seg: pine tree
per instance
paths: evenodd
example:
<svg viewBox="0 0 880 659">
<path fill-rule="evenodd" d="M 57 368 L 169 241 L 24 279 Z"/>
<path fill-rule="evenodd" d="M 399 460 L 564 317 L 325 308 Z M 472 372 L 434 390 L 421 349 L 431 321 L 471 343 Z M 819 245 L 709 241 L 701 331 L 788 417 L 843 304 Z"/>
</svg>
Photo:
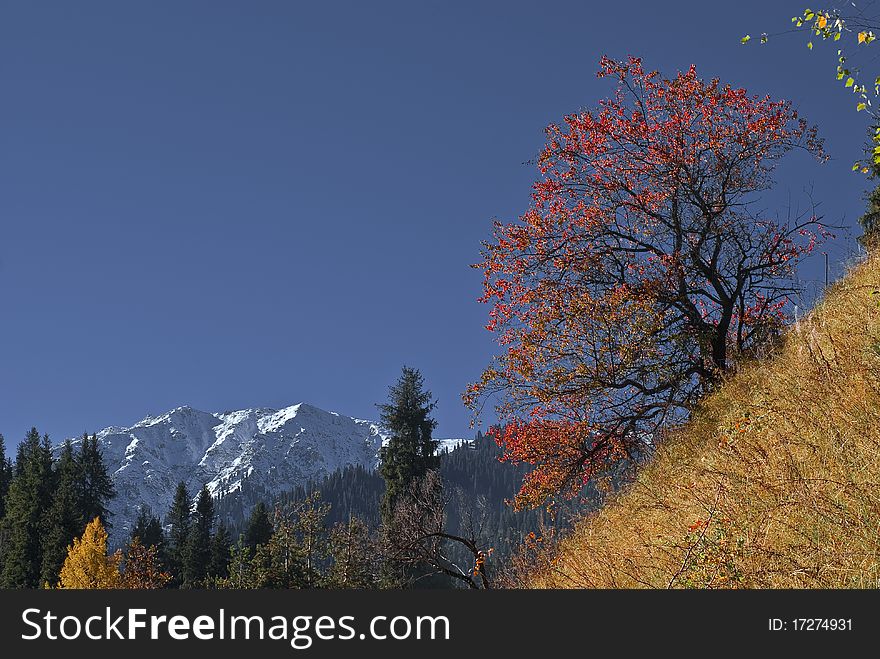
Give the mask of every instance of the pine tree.
<svg viewBox="0 0 880 659">
<path fill-rule="evenodd" d="M 9 488 L 13 475 L 13 466 L 9 458 L 6 457 L 5 442 L 2 434 L 0 434 L 0 519 L 1 521 L 5 513 L 5 503 Z"/>
<path fill-rule="evenodd" d="M 437 442 L 431 437 L 437 423 L 429 416 L 436 404 L 432 399 L 432 393 L 424 389 L 424 381 L 419 371 L 404 366 L 398 382 L 389 388 L 389 403 L 378 405 L 383 427 L 392 433 L 388 443 L 380 449 L 381 466 L 380 471 L 386 483 L 386 491 L 382 503 L 382 515 L 384 523 L 390 526 L 393 520 L 394 508 L 399 498 L 415 483 L 421 480 L 429 470 L 438 469 L 440 459 L 436 454 Z"/>
<path fill-rule="evenodd" d="M 268 556 L 264 545 L 259 546 L 260 557 L 255 556 L 255 552 L 247 545 L 242 533 L 236 543 L 230 550 L 230 560 L 228 570 L 228 577 L 218 579 L 216 583 L 219 588 L 242 589 L 250 589 L 265 587 L 266 560 Z"/>
<path fill-rule="evenodd" d="M 207 488 L 203 487 L 200 492 L 196 503 L 195 512 L 192 518 L 183 558 L 183 580 L 185 586 L 193 588 L 202 587 L 208 574 L 212 551 L 211 541 L 214 522 L 214 509 L 213 500 Z"/>
<path fill-rule="evenodd" d="M 329 541 L 329 554 L 332 561 L 326 577 L 326 585 L 330 588 L 373 588 L 377 586 L 379 569 L 378 558 L 379 552 L 366 524 L 358 518 L 351 516 L 347 523 L 337 523 L 330 532 Z"/>
<path fill-rule="evenodd" d="M 82 537 L 74 539 L 60 572 L 59 588 L 68 589 L 110 589 L 123 587 L 119 568 L 122 553 L 118 552 L 110 556 L 107 555 L 107 533 L 97 515 L 86 527 Z"/>
<path fill-rule="evenodd" d="M 59 572 L 67 554 L 67 549 L 75 537 L 81 535 L 84 526 L 79 503 L 80 472 L 71 442 L 67 440 L 64 445 L 59 458 L 54 466 L 51 482 L 52 499 L 50 507 L 44 516 L 42 535 L 42 561 L 40 583 L 55 584 L 58 580 Z"/>
<path fill-rule="evenodd" d="M 252 565 L 256 568 L 255 573 L 261 577 L 261 587 L 280 589 L 301 588 L 305 582 L 304 573 L 304 561 L 300 545 L 297 540 L 293 520 L 288 512 L 276 509 L 272 536 L 265 545 L 258 545 Z"/>
<path fill-rule="evenodd" d="M 108 529 L 111 525 L 109 519 L 109 514 L 106 506 L 115 495 L 115 490 L 110 476 L 107 471 L 96 436 L 84 434 L 77 459 L 80 471 L 80 503 L 81 513 L 84 523 L 96 517 L 100 517 L 103 525 Z"/>
<path fill-rule="evenodd" d="M 267 545 L 273 533 L 273 526 L 266 505 L 261 501 L 256 504 L 252 511 L 247 523 L 244 538 L 245 545 L 250 548 L 253 553 L 259 545 Z"/>
<path fill-rule="evenodd" d="M 32 428 L 18 448 L 13 478 L 10 484 L 5 504 L 5 514 L 2 522 L 3 556 L 2 585 L 6 588 L 36 588 L 40 586 L 40 576 L 42 565 L 42 550 L 41 535 L 44 517 L 51 504 L 51 475 L 52 460 L 48 437 L 44 437 L 42 443 L 37 429 Z"/>
<path fill-rule="evenodd" d="M 180 482 L 177 487 L 171 508 L 166 519 L 166 525 L 170 526 L 168 542 L 168 564 L 173 576 L 172 586 L 180 586 L 183 581 L 183 571 L 187 542 L 189 535 L 191 523 L 191 504 L 189 494 L 184 483 Z"/>
<path fill-rule="evenodd" d="M 149 506 L 142 506 L 131 532 L 131 539 L 138 538 L 141 544 L 146 547 L 155 546 L 160 554 L 164 551 L 165 545 L 165 536 L 159 518 L 153 515 Z"/>
<path fill-rule="evenodd" d="M 315 492 L 295 510 L 295 532 L 299 541 L 303 562 L 302 574 L 303 578 L 302 586 L 306 588 L 314 588 L 320 584 L 322 577 L 320 569 L 321 564 L 328 554 L 328 534 L 326 519 L 329 512 L 329 505 L 321 501 L 320 493 Z"/>
<path fill-rule="evenodd" d="M 216 579 L 223 579 L 229 576 L 230 553 L 232 545 L 231 535 L 228 529 L 224 523 L 220 522 L 214 535 L 211 542 L 211 558 L 208 573 L 211 578 Z"/>
<path fill-rule="evenodd" d="M 130 546 L 136 538 L 145 549 L 155 548 L 154 556 L 157 566 L 162 569 L 166 568 L 168 564 L 167 545 L 164 532 L 159 518 L 153 515 L 149 506 L 142 506 L 130 535 Z"/>
</svg>

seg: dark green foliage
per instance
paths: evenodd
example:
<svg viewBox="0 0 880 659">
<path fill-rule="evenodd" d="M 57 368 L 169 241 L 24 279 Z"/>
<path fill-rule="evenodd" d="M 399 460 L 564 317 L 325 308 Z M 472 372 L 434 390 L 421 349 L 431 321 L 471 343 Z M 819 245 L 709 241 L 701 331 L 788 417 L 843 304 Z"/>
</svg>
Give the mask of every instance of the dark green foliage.
<svg viewBox="0 0 880 659">
<path fill-rule="evenodd" d="M 431 392 L 425 390 L 423 378 L 418 370 L 404 366 L 397 382 L 389 388 L 389 403 L 378 405 L 383 427 L 389 431 L 391 436 L 387 444 L 380 449 L 381 466 L 380 472 L 386 484 L 386 491 L 382 503 L 382 517 L 387 526 L 392 524 L 394 508 L 399 498 L 416 482 L 422 479 L 429 470 L 439 467 L 439 459 L 436 454 L 437 442 L 431 437 L 437 423 L 429 416 L 435 406 Z"/>
<path fill-rule="evenodd" d="M 5 442 L 1 433 L 0 436 L 0 519 L 1 521 L 5 513 L 5 502 L 14 471 L 12 462 L 6 455 L 5 446 Z"/>
<path fill-rule="evenodd" d="M 274 518 L 264 502 L 254 507 L 245 525 L 230 505 L 236 499 L 214 501 L 203 487 L 194 512 L 185 484 L 179 484 L 166 521 L 171 527 L 167 541 L 159 520 L 146 508 L 142 509 L 131 533 L 146 547 L 157 547 L 160 564 L 176 578 L 170 586 L 202 587 L 369 588 L 399 587 L 404 583 L 388 571 L 378 533 L 385 480 L 378 472 L 351 465 L 318 483 L 312 483 L 277 497 Z M 94 477 L 82 488 L 81 469 L 101 458 L 95 437 L 86 437 L 79 453 L 67 442 L 53 457 L 47 440 L 33 429 L 19 447 L 15 463 L 5 460 L 0 442 L 0 489 L 5 473 L 12 479 L 3 501 L 7 510 L 0 527 L 0 583 L 9 587 L 38 587 L 46 583 L 53 585 L 71 539 L 81 534 L 87 515 L 106 505 L 107 488 L 99 487 L 103 465 L 89 468 Z M 495 561 L 514 551 L 529 532 L 565 525 L 571 509 L 559 508 L 551 515 L 538 509 L 516 513 L 504 502 L 516 492 L 526 467 L 499 462 L 501 451 L 492 441 L 479 435 L 473 443 L 441 456 L 426 456 L 423 451 L 434 448 L 431 395 L 424 391 L 419 372 L 408 369 L 392 390 L 391 401 L 407 403 L 421 410 L 408 416 L 385 409 L 386 421 L 415 420 L 410 433 L 400 423 L 394 437 L 416 439 L 408 444 L 413 450 L 403 452 L 413 464 L 394 473 L 417 480 L 420 468 L 440 467 L 443 492 L 449 493 L 444 528 L 455 535 L 479 509 L 483 532 L 494 550 Z M 212 534 L 217 509 L 243 531 L 234 547 L 228 525 L 220 523 Z M 418 577 L 419 586 L 447 587 L 452 584 Z M 448 545 L 449 557 L 467 565 L 468 556 L 455 557 L 456 544 Z M 599 497 L 591 492 L 586 507 L 592 507 Z"/>
<path fill-rule="evenodd" d="M 79 466 L 80 505 L 84 526 L 96 517 L 100 518 L 103 525 L 107 530 L 111 526 L 106 505 L 116 495 L 112 481 L 102 457 L 98 444 L 97 437 L 84 434 L 77 459 Z"/>
<path fill-rule="evenodd" d="M 219 523 L 211 542 L 211 553 L 208 574 L 210 578 L 225 578 L 229 576 L 230 553 L 232 545 L 232 538 L 228 528 L 223 522 Z"/>
<path fill-rule="evenodd" d="M 170 527 L 168 541 L 168 566 L 173 576 L 171 586 L 178 586 L 182 585 L 186 550 L 191 524 L 191 506 L 190 497 L 185 485 L 182 481 L 177 487 L 171 508 L 166 519 L 166 525 Z"/>
<path fill-rule="evenodd" d="M 463 515 L 460 509 L 462 502 L 474 504 L 481 499 L 485 505 L 485 535 L 492 540 L 495 560 L 502 560 L 518 547 L 527 534 L 547 527 L 562 530 L 568 527 L 572 516 L 594 509 L 600 504 L 600 494 L 593 488 L 586 489 L 581 499 L 568 502 L 561 502 L 550 512 L 542 508 L 516 511 L 507 503 L 515 494 L 530 466 L 499 461 L 503 452 L 491 438 L 478 432 L 473 442 L 440 455 L 440 472 L 444 489 L 464 496 L 452 496 L 447 511 L 448 530 L 452 533 L 460 532 Z M 331 525 L 345 522 L 352 515 L 366 522 L 371 530 L 378 528 L 380 520 L 374 507 L 382 497 L 383 483 L 380 474 L 360 468 L 350 467 L 336 472 L 322 482 L 295 489 L 279 498 L 284 502 L 301 501 L 312 491 L 320 492 L 322 499 L 333 505 L 327 519 Z"/>
<path fill-rule="evenodd" d="M 518 490 L 524 476 L 530 469 L 530 465 L 514 464 L 500 461 L 502 451 L 492 439 L 479 433 L 473 442 L 442 456 L 440 473 L 446 490 L 460 496 L 453 496 L 447 510 L 447 527 L 454 533 L 458 533 L 466 515 L 474 512 L 477 502 L 482 503 L 482 533 L 494 549 L 493 559 L 496 563 L 504 561 L 516 551 L 530 532 L 539 533 L 548 529 L 564 530 L 570 527 L 573 518 L 580 514 L 595 509 L 600 505 L 601 494 L 591 487 L 585 490 L 579 499 L 557 503 L 551 512 L 544 508 L 527 509 L 516 512 L 508 502 Z M 458 548 L 452 547 L 452 554 L 458 552 Z"/>
<path fill-rule="evenodd" d="M 314 494 L 297 504 L 276 508 L 274 516 L 273 533 L 265 548 L 268 553 L 268 562 L 264 571 L 262 586 L 272 588 L 314 588 L 322 585 L 322 574 L 327 556 L 327 534 L 326 517 L 329 507 L 320 501 L 319 495 Z M 257 551 L 256 558 L 260 561 L 261 546 Z"/>
<path fill-rule="evenodd" d="M 320 495 L 316 493 L 290 512 L 288 519 L 291 524 L 294 535 L 294 552 L 299 554 L 301 561 L 301 580 L 297 585 L 306 588 L 318 587 L 322 581 L 322 567 L 328 556 L 328 528 L 326 519 L 330 506 L 321 500 Z"/>
<path fill-rule="evenodd" d="M 868 195 L 866 212 L 858 220 L 864 234 L 857 239 L 864 248 L 869 249 L 876 245 L 877 240 L 880 235 L 880 186 L 878 186 Z"/>
<path fill-rule="evenodd" d="M 244 538 L 245 544 L 253 553 L 258 545 L 267 545 L 272 536 L 273 530 L 273 526 L 266 506 L 263 502 L 259 502 L 252 511 L 247 523 Z"/>
<path fill-rule="evenodd" d="M 348 466 L 318 483 L 312 483 L 276 497 L 271 510 L 265 503 L 258 503 L 243 524 L 241 515 L 242 505 L 233 498 L 216 502 L 213 508 L 243 531 L 234 544 L 224 524 L 220 524 L 210 541 L 210 551 L 204 578 L 188 572 L 186 584 L 238 588 L 397 588 L 408 582 L 419 587 L 461 587 L 457 582 L 445 577 L 425 578 L 432 570 L 419 568 L 401 575 L 399 569 L 389 569 L 378 534 L 381 520 L 378 512 L 384 491 L 384 480 L 379 473 L 357 466 Z M 442 490 L 448 494 L 445 530 L 454 535 L 464 534 L 469 521 L 479 518 L 484 545 L 493 547 L 491 572 L 496 573 L 498 564 L 518 548 L 529 532 L 545 533 L 550 529 L 564 528 L 574 513 L 592 508 L 600 498 L 595 491 L 586 491 L 584 500 L 557 507 L 552 514 L 540 509 L 515 512 L 505 501 L 514 495 L 528 466 L 500 462 L 501 451 L 493 440 L 478 434 L 474 441 L 439 457 Z M 462 565 L 473 563 L 473 557 L 452 541 L 442 549 L 452 562 Z M 189 512 L 189 496 L 179 485 L 176 508 L 181 511 Z M 186 524 L 188 538 L 193 538 L 198 512 Z M 208 504 L 204 494 L 200 497 L 205 508 Z"/>
<path fill-rule="evenodd" d="M 3 563 L 0 583 L 7 588 L 36 588 L 40 586 L 40 575 L 42 567 L 42 548 L 41 535 L 45 512 L 49 509 L 52 499 L 52 459 L 47 436 L 41 443 L 39 432 L 33 427 L 18 448 L 13 478 L 6 498 L 6 509 L 0 532 L 2 539 Z"/>
<path fill-rule="evenodd" d="M 52 498 L 50 507 L 44 515 L 42 537 L 42 562 L 40 582 L 52 586 L 57 583 L 60 570 L 67 555 L 67 548 L 73 543 L 73 539 L 81 535 L 87 522 L 84 518 L 80 492 L 81 472 L 71 442 L 67 440 L 52 471 L 51 486 Z"/>
<path fill-rule="evenodd" d="M 157 570 L 166 570 L 169 562 L 168 555 L 168 549 L 164 531 L 159 518 L 153 514 L 149 506 L 142 506 L 130 535 L 130 546 L 136 537 L 140 544 L 147 548 L 155 547 L 155 557 Z"/>
<path fill-rule="evenodd" d="M 268 561 L 268 555 L 263 544 L 259 548 L 260 557 L 255 556 L 255 552 L 245 544 L 243 533 L 230 550 L 229 575 L 227 579 L 219 582 L 220 587 L 238 589 L 250 589 L 263 587 L 264 561 Z"/>
<path fill-rule="evenodd" d="M 36 429 L 32 429 L 18 448 L 14 468 L 5 457 L 5 449 L 0 441 L 0 497 L 3 513 L 0 523 L 0 585 L 12 588 L 31 588 L 56 584 L 68 547 L 94 517 L 101 517 L 104 524 L 108 524 L 106 506 L 114 492 L 95 437 L 84 436 L 79 452 L 74 451 L 70 440 L 61 447 L 55 462 L 48 436 L 41 439 Z"/>
<path fill-rule="evenodd" d="M 270 523 L 270 534 L 266 541 L 264 531 L 265 505 L 257 505 L 248 528 L 260 532 L 251 534 L 251 540 L 257 543 L 250 547 L 245 535 L 241 536 L 237 545 L 232 549 L 229 567 L 229 579 L 217 581 L 222 587 L 241 588 L 317 588 L 326 587 L 331 563 L 330 546 L 330 536 L 327 519 L 330 506 L 321 501 L 319 494 L 313 493 L 304 500 L 276 507 Z"/>
<path fill-rule="evenodd" d="M 158 517 L 153 515 L 149 506 L 142 506 L 139 513 L 130 535 L 132 540 L 137 537 L 141 544 L 146 547 L 156 546 L 161 555 L 165 548 L 165 538 L 161 523 Z"/>
<path fill-rule="evenodd" d="M 311 482 L 304 486 L 299 486 L 277 498 L 276 503 L 283 506 L 304 501 L 314 493 L 318 493 L 321 499 L 331 507 L 327 517 L 328 525 L 332 526 L 339 523 L 347 523 L 350 517 L 355 517 L 363 521 L 372 529 L 378 528 L 380 523 L 380 508 L 385 489 L 384 480 L 377 471 L 367 469 L 359 465 L 350 465 L 336 471 L 317 483 Z"/>
<path fill-rule="evenodd" d="M 212 535 L 214 523 L 214 512 L 213 499 L 205 486 L 198 495 L 194 513 L 192 516 L 184 553 L 183 572 L 184 585 L 188 587 L 199 587 L 203 585 L 208 574 L 212 553 Z"/>
</svg>

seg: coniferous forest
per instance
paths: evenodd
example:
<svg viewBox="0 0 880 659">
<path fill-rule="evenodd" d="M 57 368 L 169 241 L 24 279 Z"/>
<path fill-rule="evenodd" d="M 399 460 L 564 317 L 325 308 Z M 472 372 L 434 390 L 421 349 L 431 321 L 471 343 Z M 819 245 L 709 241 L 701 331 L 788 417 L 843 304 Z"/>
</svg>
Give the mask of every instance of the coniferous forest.
<svg viewBox="0 0 880 659">
<path fill-rule="evenodd" d="M 281 493 L 260 492 L 260 501 L 250 509 L 241 508 L 242 497 L 213 497 L 206 488 L 192 493 L 180 482 L 169 510 L 155 511 L 143 506 L 123 546 L 110 546 L 108 532 L 113 524 L 106 506 L 116 494 L 96 437 L 86 435 L 75 450 L 70 440 L 55 448 L 33 428 L 19 445 L 14 460 L 7 457 L 0 437 L 0 585 L 6 588 L 306 588 L 497 587 L 503 583 L 505 563 L 521 549 L 524 540 L 567 527 L 575 511 L 587 509 L 598 501 L 598 493 L 587 494 L 575 504 L 548 509 L 514 510 L 510 501 L 525 473 L 523 466 L 503 463 L 498 445 L 482 433 L 454 450 L 438 453 L 433 439 L 432 398 L 417 370 L 405 368 L 399 382 L 390 388 L 390 401 L 380 409 L 393 438 L 382 450 L 379 471 L 351 465 L 322 479 Z"/>
</svg>

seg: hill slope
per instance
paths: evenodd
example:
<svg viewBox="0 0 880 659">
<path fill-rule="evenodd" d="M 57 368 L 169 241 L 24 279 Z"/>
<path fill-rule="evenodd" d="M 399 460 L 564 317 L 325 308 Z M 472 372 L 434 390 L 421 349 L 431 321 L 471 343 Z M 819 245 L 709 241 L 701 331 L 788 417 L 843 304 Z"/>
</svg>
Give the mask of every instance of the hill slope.
<svg viewBox="0 0 880 659">
<path fill-rule="evenodd" d="M 880 295 L 880 257 L 873 257 L 832 287 L 811 315 L 789 331 L 780 350 L 764 361 L 746 366 L 709 397 L 685 428 L 669 437 L 637 479 L 596 514 L 581 521 L 571 535 L 553 551 L 541 552 L 528 580 L 531 587 L 650 588 L 685 587 L 810 588 L 877 587 L 880 582 Z"/>
</svg>

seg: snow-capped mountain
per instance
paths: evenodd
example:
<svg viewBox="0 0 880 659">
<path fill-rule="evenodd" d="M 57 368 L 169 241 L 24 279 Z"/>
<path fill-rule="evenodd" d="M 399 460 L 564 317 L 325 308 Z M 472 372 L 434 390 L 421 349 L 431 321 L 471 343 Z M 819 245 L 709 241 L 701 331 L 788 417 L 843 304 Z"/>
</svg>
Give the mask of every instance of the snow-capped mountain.
<svg viewBox="0 0 880 659">
<path fill-rule="evenodd" d="M 304 402 L 282 409 L 250 409 L 221 413 L 208 413 L 184 406 L 159 416 L 149 417 L 128 428 L 110 427 L 97 433 L 98 442 L 118 493 L 110 504 L 113 541 L 121 541 L 126 536 L 142 505 L 150 506 L 154 514 L 164 517 L 171 505 L 177 484 L 182 481 L 194 497 L 204 484 L 214 496 L 240 496 L 244 480 L 261 491 L 278 493 L 323 477 L 347 465 L 377 466 L 379 449 L 387 436 L 376 423 L 325 411 Z M 441 440 L 440 450 L 450 450 L 465 440 Z"/>
</svg>

